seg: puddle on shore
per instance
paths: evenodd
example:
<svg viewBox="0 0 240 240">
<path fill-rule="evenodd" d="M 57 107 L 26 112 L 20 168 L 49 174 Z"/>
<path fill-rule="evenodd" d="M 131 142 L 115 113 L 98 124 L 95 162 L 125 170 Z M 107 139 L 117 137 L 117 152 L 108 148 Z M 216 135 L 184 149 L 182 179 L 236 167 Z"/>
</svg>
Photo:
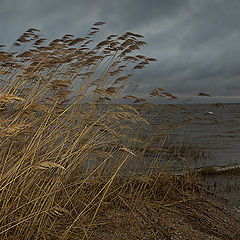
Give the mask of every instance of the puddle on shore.
<svg viewBox="0 0 240 240">
<path fill-rule="evenodd" d="M 228 208 L 229 207 L 236 210 L 239 214 L 240 212 L 240 174 L 230 174 L 225 172 L 223 173 L 208 175 L 202 175 L 200 178 L 200 182 L 203 187 L 208 190 L 210 194 L 209 195 L 210 198 L 217 201 L 221 203 L 226 207 Z"/>
</svg>

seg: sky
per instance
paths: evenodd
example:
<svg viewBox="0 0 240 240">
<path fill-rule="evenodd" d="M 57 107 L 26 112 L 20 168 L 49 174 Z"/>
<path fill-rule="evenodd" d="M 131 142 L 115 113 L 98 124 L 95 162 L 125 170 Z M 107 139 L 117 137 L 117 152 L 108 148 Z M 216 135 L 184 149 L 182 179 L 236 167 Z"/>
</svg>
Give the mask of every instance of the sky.
<svg viewBox="0 0 240 240">
<path fill-rule="evenodd" d="M 194 97 L 193 102 L 230 102 L 240 103 L 240 0 L 234 0 L 0 0 L 0 44 L 11 44 L 25 31 L 31 27 L 40 29 L 44 36 L 51 40 L 69 33 L 79 37 L 84 36 L 93 23 L 100 21 L 106 22 L 98 36 L 99 40 L 105 40 L 99 38 L 112 34 L 122 34 L 128 31 L 144 35 L 144 41 L 149 43 L 141 49 L 141 54 L 150 57 L 155 57 L 159 61 L 149 64 L 146 69 L 138 71 L 132 78 L 127 91 L 143 97 L 153 89 L 158 87 L 163 88 L 182 99 L 186 99 L 197 93 L 202 92 L 210 94 L 213 98 L 205 97 Z"/>
</svg>

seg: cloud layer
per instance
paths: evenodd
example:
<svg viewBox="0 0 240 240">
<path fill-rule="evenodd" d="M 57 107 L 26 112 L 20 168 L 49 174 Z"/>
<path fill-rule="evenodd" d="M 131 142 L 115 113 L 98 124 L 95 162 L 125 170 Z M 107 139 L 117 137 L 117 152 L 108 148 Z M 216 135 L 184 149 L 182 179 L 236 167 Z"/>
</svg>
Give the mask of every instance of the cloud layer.
<svg viewBox="0 0 240 240">
<path fill-rule="evenodd" d="M 28 28 L 33 27 L 39 28 L 43 34 L 49 38 L 56 38 L 68 33 L 76 35 L 83 35 L 93 23 L 100 20 L 107 22 L 102 31 L 106 34 L 121 34 L 127 31 L 143 34 L 148 45 L 142 49 L 143 55 L 156 58 L 158 62 L 152 64 L 146 69 L 142 70 L 133 77 L 133 84 L 140 85 L 138 92 L 143 96 L 150 92 L 154 87 L 162 87 L 179 96 L 186 97 L 198 92 L 207 92 L 217 97 L 213 101 L 240 102 L 240 46 L 240 32 L 239 28 L 240 22 L 240 0 L 180 0 L 140 0 L 91 0 L 87 1 L 81 0 L 20 0 L 0 0 L 0 32 L 0 43 L 9 44 Z"/>
</svg>

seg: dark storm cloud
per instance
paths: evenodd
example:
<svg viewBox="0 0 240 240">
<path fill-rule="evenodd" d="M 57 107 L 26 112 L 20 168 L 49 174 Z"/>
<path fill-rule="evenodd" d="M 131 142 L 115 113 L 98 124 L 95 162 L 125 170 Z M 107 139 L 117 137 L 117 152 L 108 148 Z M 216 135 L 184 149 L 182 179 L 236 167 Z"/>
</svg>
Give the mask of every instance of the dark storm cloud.
<svg viewBox="0 0 240 240">
<path fill-rule="evenodd" d="M 150 53 L 160 61 L 144 73 L 144 75 L 139 75 L 142 87 L 150 90 L 152 86 L 157 84 L 161 87 L 166 88 L 179 95 L 189 96 L 193 93 L 201 91 L 209 92 L 213 95 L 218 97 L 217 99 L 224 101 L 223 97 L 228 96 L 227 101 L 232 97 L 232 101 L 239 101 L 240 91 L 240 72 L 239 68 L 240 58 L 240 48 L 239 44 L 240 36 L 239 28 L 240 16 L 238 13 L 240 9 L 240 2 L 236 1 L 200 1 L 190 1 L 190 11 L 179 17 L 171 20 L 169 24 L 163 25 L 162 29 L 159 34 L 151 34 L 145 38 L 151 43 Z M 146 75 L 149 80 L 145 81 Z"/>
<path fill-rule="evenodd" d="M 86 33 L 91 24 L 99 20 L 108 22 L 96 39 L 102 40 L 103 34 L 121 34 L 127 31 L 131 31 L 143 34 L 148 45 L 143 48 L 141 52 L 145 55 L 157 58 L 158 62 L 152 64 L 145 69 L 137 72 L 133 78 L 129 91 L 133 90 L 139 84 L 138 93 L 145 97 L 154 87 L 163 87 L 177 95 L 186 97 L 198 92 L 207 92 L 219 97 L 215 100 L 239 101 L 240 91 L 240 32 L 239 28 L 240 22 L 240 0 L 234 0 L 150 0 L 146 1 L 142 0 L 68 0 L 0 0 L 0 43 L 12 43 L 18 36 L 28 28 L 33 27 L 39 28 L 47 37 L 53 38 L 61 36 L 66 33 L 72 33 L 76 35 L 82 35 Z"/>
<path fill-rule="evenodd" d="M 106 21 L 116 28 L 120 30 L 126 30 L 126 26 L 129 30 L 141 32 L 146 28 L 148 28 L 154 23 L 158 24 L 165 19 L 175 18 L 179 13 L 180 10 L 184 8 L 188 5 L 188 0 L 177 1 L 179 0 L 157 1 L 158 0 L 152 1 L 136 1 L 122 0 L 120 1 L 106 1 L 106 7 L 100 8 L 100 16 L 105 16 Z M 110 3 L 109 6 L 107 3 Z"/>
</svg>

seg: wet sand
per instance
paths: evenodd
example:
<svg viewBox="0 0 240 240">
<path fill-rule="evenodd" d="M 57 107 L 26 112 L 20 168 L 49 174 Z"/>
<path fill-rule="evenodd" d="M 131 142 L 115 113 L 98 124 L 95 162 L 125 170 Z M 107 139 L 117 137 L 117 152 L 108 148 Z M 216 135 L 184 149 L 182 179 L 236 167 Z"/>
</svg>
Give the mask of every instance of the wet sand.
<svg viewBox="0 0 240 240">
<path fill-rule="evenodd" d="M 220 203 L 226 208 L 232 209 L 240 214 L 240 175 L 233 174 L 229 174 L 223 173 L 225 174 L 206 175 L 200 177 L 200 182 L 201 184 L 209 193 L 208 197 L 212 200 Z"/>
</svg>

